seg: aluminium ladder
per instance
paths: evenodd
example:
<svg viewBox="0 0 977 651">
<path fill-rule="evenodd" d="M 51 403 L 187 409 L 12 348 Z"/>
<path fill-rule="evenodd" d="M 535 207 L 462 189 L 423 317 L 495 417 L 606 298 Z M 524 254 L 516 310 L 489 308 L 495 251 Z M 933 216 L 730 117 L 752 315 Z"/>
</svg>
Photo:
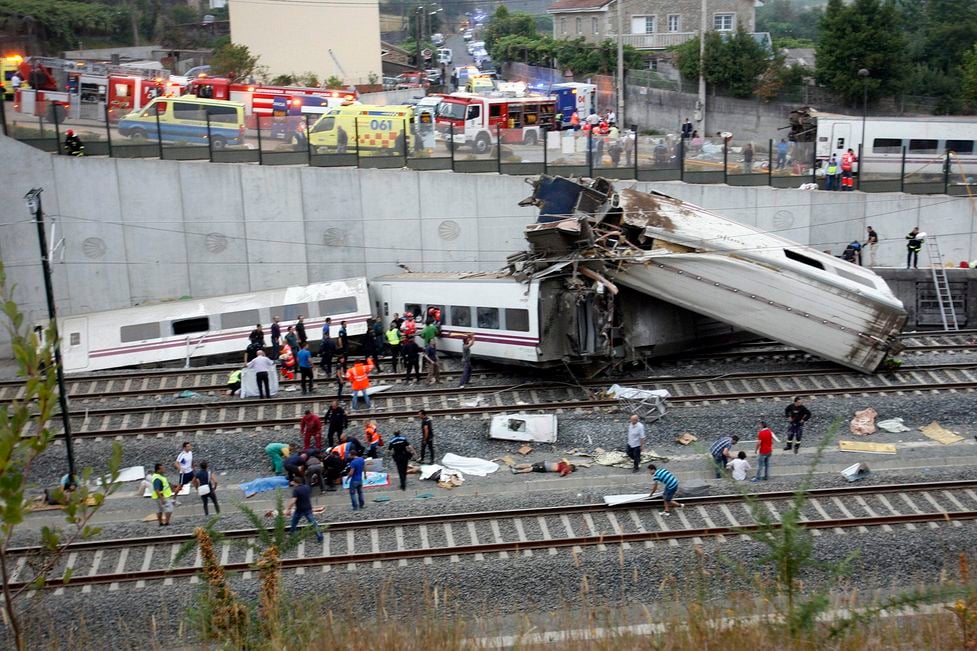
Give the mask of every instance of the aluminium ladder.
<svg viewBox="0 0 977 651">
<path fill-rule="evenodd" d="M 927 251 L 930 261 L 930 267 L 944 330 L 950 330 L 957 331 L 959 328 L 951 295 L 946 271 L 943 265 L 943 260 L 936 236 L 926 238 Z"/>
</svg>

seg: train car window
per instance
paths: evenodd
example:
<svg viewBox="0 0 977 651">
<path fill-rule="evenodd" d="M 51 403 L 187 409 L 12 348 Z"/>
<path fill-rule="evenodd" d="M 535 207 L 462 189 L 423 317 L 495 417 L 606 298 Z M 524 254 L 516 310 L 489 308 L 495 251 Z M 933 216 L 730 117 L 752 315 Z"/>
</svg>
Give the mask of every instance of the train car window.
<svg viewBox="0 0 977 651">
<path fill-rule="evenodd" d="M 974 150 L 974 142 L 969 140 L 947 140 L 945 144 L 945 149 L 958 154 L 972 154 Z"/>
<path fill-rule="evenodd" d="M 426 308 L 424 320 L 425 323 L 433 322 L 432 309 L 437 309 L 440 313 L 440 322 L 441 324 L 445 323 L 446 316 L 445 307 L 444 305 L 438 305 L 428 304 Z"/>
<path fill-rule="evenodd" d="M 507 308 L 505 311 L 505 320 L 506 330 L 525 332 L 529 332 L 529 311 L 525 309 L 513 309 Z"/>
<path fill-rule="evenodd" d="M 477 327 L 487 329 L 500 329 L 500 316 L 498 308 L 480 307 L 476 307 L 477 319 Z"/>
<path fill-rule="evenodd" d="M 328 299 L 319 301 L 319 315 L 322 317 L 346 314 L 354 314 L 357 310 L 357 303 L 355 297 L 352 296 L 333 299 Z"/>
<path fill-rule="evenodd" d="M 259 310 L 254 309 L 224 313 L 220 315 L 222 329 L 227 329 L 245 327 L 252 327 L 261 321 L 259 314 Z"/>
<path fill-rule="evenodd" d="M 872 147 L 874 153 L 892 153 L 899 154 L 902 150 L 902 140 L 895 138 L 875 138 Z"/>
<path fill-rule="evenodd" d="M 124 326 L 120 327 L 120 339 L 123 343 L 127 342 L 140 341 L 151 339 L 160 339 L 160 325 L 157 321 L 152 323 L 148 323 Z"/>
<path fill-rule="evenodd" d="M 938 147 L 938 141 L 934 139 L 912 139 L 909 141 L 908 152 L 910 153 L 923 154 L 934 154 L 939 152 Z"/>
<path fill-rule="evenodd" d="M 420 304 L 404 304 L 404 313 L 412 315 L 415 319 L 421 316 L 422 312 Z"/>
<path fill-rule="evenodd" d="M 209 317 L 205 316 L 201 317 L 197 317 L 171 322 L 173 335 L 181 335 L 201 332 L 205 332 L 209 330 Z"/>
<path fill-rule="evenodd" d="M 823 270 L 824 266 L 818 261 L 795 251 L 785 249 L 784 251 L 787 258 L 813 267 L 819 269 Z"/>
<path fill-rule="evenodd" d="M 305 304 L 292 304 L 288 305 L 282 305 L 270 308 L 270 316 L 279 316 L 282 321 L 289 321 L 296 320 L 301 315 L 308 316 L 309 312 Z"/>
<path fill-rule="evenodd" d="M 74 346 L 78 346 L 81 342 L 81 337 L 79 332 L 74 332 L 70 334 L 69 345 Z"/>
<path fill-rule="evenodd" d="M 468 306 L 450 306 L 450 318 L 449 322 L 451 326 L 471 327 L 472 320 L 471 317 L 471 308 Z"/>
</svg>

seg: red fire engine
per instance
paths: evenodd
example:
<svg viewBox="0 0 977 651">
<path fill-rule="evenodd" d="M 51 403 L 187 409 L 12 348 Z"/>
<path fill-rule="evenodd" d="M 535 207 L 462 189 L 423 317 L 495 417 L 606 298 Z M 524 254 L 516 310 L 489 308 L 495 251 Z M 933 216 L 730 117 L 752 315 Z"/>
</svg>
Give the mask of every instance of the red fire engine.
<svg viewBox="0 0 977 651">
<path fill-rule="evenodd" d="M 190 81 L 185 92 L 202 98 L 234 101 L 244 104 L 247 123 L 250 129 L 255 127 L 255 116 L 270 116 L 274 114 L 277 99 L 280 108 L 283 96 L 288 98 L 287 104 L 291 107 L 299 107 L 302 113 L 322 113 L 321 108 L 316 111 L 317 102 L 306 102 L 303 98 L 309 96 L 323 98 L 331 109 L 358 101 L 358 93 L 354 90 L 333 90 L 287 86 L 283 87 L 254 84 L 240 84 L 232 83 L 226 78 L 201 76 Z"/>
<path fill-rule="evenodd" d="M 496 143 L 501 129 L 501 141 L 506 144 L 522 144 L 533 145 L 542 141 L 543 132 L 553 128 L 555 116 L 555 98 L 545 96 L 513 98 L 495 97 L 458 92 L 444 97 L 438 106 L 436 122 L 437 126 L 436 138 L 456 148 L 466 145 L 471 146 L 476 153 L 484 154 Z"/>
</svg>

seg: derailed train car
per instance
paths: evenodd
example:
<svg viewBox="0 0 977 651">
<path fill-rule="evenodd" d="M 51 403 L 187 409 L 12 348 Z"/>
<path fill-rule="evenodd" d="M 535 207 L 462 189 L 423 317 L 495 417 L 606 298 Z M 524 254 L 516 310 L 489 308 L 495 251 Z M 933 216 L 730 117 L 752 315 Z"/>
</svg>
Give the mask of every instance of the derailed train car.
<svg viewBox="0 0 977 651">
<path fill-rule="evenodd" d="M 890 353 L 899 352 L 898 336 L 907 318 L 903 305 L 875 272 L 660 193 L 643 193 L 629 188 L 617 192 L 607 179 L 568 179 L 544 176 L 535 181 L 533 195 L 521 203 L 540 207 L 539 221 L 525 230 L 531 248 L 517 260 L 525 271 L 535 275 L 556 264 L 572 265 L 577 274 L 609 288 L 627 288 L 646 296 L 702 314 L 738 328 L 770 338 L 862 372 L 874 372 Z"/>
<path fill-rule="evenodd" d="M 584 271 L 577 274 L 570 263 L 558 263 L 529 276 L 515 262 L 509 270 L 498 272 L 414 272 L 378 277 L 369 284 L 376 312 L 386 319 L 396 313 L 423 321 L 430 308 L 438 308 L 442 321 L 438 346 L 441 351 L 460 353 L 464 335 L 474 333 L 478 343 L 472 353 L 480 358 L 536 366 L 579 364 L 603 365 L 677 353 L 694 348 L 727 343 L 743 336 L 732 328 L 682 308 L 645 296 L 631 288 L 595 283 Z"/>
</svg>

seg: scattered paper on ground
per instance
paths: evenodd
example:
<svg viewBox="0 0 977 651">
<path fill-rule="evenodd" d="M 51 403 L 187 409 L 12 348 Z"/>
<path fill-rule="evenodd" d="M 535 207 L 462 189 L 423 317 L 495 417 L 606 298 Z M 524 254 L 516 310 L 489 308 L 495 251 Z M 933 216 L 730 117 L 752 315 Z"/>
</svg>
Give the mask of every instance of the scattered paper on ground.
<svg viewBox="0 0 977 651">
<path fill-rule="evenodd" d="M 699 440 L 695 435 L 688 432 L 684 432 L 676 438 L 676 442 L 682 445 L 688 445 Z"/>
<path fill-rule="evenodd" d="M 910 428 L 906 427 L 902 418 L 895 418 L 879 421 L 877 423 L 878 429 L 890 433 L 898 433 L 910 431 Z"/>
<path fill-rule="evenodd" d="M 923 435 L 931 439 L 946 445 L 952 444 L 963 440 L 963 437 L 959 436 L 953 432 L 942 427 L 936 420 L 929 424 L 919 428 Z"/>
<path fill-rule="evenodd" d="M 509 454 L 500 458 L 493 459 L 492 461 L 498 463 L 505 465 L 510 468 L 515 465 L 515 460 Z"/>
<path fill-rule="evenodd" d="M 850 430 L 852 434 L 863 436 L 872 434 L 876 432 L 875 420 L 877 416 L 877 411 L 870 407 L 856 412 L 850 423 Z"/>
<path fill-rule="evenodd" d="M 892 444 L 874 443 L 859 441 L 838 441 L 839 449 L 844 452 L 856 452 L 876 454 L 897 454 L 896 446 Z"/>
</svg>

